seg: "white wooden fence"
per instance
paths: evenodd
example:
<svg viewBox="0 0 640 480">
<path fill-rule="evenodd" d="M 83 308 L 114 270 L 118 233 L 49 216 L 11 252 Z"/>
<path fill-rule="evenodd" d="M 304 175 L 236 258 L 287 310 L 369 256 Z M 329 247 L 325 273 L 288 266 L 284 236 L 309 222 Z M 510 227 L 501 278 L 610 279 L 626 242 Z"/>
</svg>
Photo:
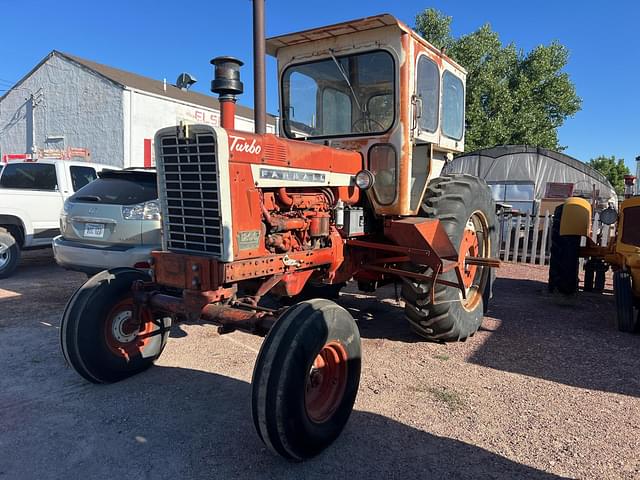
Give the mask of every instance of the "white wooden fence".
<svg viewBox="0 0 640 480">
<path fill-rule="evenodd" d="M 499 215 L 499 229 L 498 233 L 499 243 L 499 258 L 506 262 L 535 264 L 542 265 L 548 264 L 551 250 L 551 234 L 553 215 L 547 210 L 543 215 L 532 215 L 507 212 Z M 603 247 L 607 245 L 614 233 L 614 228 L 599 221 L 599 214 L 595 213 L 592 225 L 592 240 Z M 583 238 L 583 245 L 587 242 Z"/>
</svg>

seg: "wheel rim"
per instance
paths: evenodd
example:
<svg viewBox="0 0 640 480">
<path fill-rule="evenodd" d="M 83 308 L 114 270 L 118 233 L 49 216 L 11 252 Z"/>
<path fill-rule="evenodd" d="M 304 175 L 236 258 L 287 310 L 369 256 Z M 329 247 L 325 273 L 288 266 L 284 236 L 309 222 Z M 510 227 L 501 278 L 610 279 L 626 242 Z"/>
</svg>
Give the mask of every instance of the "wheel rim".
<svg viewBox="0 0 640 480">
<path fill-rule="evenodd" d="M 0 269 L 4 268 L 9 262 L 10 261 L 10 257 L 9 246 L 5 244 L 0 243 Z"/>
<path fill-rule="evenodd" d="M 491 254 L 488 221 L 486 216 L 481 210 L 476 210 L 471 215 L 466 223 L 459 250 L 459 264 L 462 274 L 462 278 L 465 289 L 466 298 L 463 299 L 461 294 L 461 300 L 463 308 L 468 311 L 472 311 L 477 307 L 481 300 L 485 285 L 488 277 L 487 273 L 488 267 L 483 267 L 475 265 L 468 265 L 465 260 L 468 257 L 475 257 L 488 258 Z"/>
<path fill-rule="evenodd" d="M 338 407 L 343 398 L 347 382 L 347 364 L 348 356 L 346 351 L 342 345 L 336 342 L 330 342 L 323 347 L 316 357 L 307 376 L 305 392 L 305 406 L 308 417 L 315 423 L 323 423 L 331 417 Z"/>
<path fill-rule="evenodd" d="M 114 306 L 109 313 L 106 320 L 104 333 L 107 346 L 112 353 L 127 360 L 133 357 L 140 355 L 145 346 L 150 342 L 153 329 L 153 323 L 151 313 L 146 309 L 141 309 L 140 313 L 141 317 L 141 322 L 140 326 L 135 325 L 133 321 L 133 299 L 125 299 Z"/>
</svg>

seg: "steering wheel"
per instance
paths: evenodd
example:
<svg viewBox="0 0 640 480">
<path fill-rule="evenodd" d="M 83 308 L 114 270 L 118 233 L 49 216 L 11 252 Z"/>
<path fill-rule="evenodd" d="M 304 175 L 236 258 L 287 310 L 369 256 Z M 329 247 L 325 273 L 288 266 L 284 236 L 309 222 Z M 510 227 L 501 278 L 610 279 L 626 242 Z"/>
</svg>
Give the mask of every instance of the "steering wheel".
<svg viewBox="0 0 640 480">
<path fill-rule="evenodd" d="M 372 125 L 378 128 L 377 132 L 386 130 L 384 126 L 379 121 L 375 120 L 370 117 L 363 116 L 353 121 L 351 128 L 353 132 L 367 133 L 372 131 Z"/>
</svg>

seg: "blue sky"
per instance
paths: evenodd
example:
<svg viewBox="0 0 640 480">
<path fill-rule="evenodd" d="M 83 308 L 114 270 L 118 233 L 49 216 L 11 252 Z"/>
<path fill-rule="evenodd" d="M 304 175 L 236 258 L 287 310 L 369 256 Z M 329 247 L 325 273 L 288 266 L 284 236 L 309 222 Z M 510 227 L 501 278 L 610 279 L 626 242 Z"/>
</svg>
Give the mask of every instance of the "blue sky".
<svg viewBox="0 0 640 480">
<path fill-rule="evenodd" d="M 569 48 L 570 57 L 567 69 L 583 102 L 582 110 L 567 121 L 560 131 L 560 144 L 568 146 L 566 153 L 583 160 L 602 154 L 625 158 L 627 165 L 635 172 L 635 157 L 640 155 L 640 97 L 638 85 L 640 76 L 640 3 L 629 0 L 604 2 L 587 1 L 581 2 L 538 0 L 534 2 L 457 0 L 405 1 L 374 0 L 360 1 L 331 0 L 315 1 L 267 0 L 267 35 L 275 35 L 380 13 L 391 13 L 410 25 L 414 23 L 415 13 L 429 7 L 435 7 L 453 18 L 452 30 L 455 35 L 469 33 L 488 21 L 506 44 L 512 42 L 527 51 L 538 45 L 557 40 Z M 248 62 L 242 73 L 246 89 L 240 103 L 252 105 L 251 58 L 251 4 L 249 0 L 134 1 L 115 0 L 99 2 L 0 0 L 0 17 L 3 26 L 0 47 L 0 89 L 5 89 L 25 74 L 53 48 L 144 75 L 173 82 L 181 71 L 187 71 L 200 80 L 193 88 L 207 93 L 213 71 L 208 60 L 217 55 L 234 55 Z M 267 65 L 267 108 L 271 113 L 277 110 L 275 62 L 270 58 Z"/>
</svg>

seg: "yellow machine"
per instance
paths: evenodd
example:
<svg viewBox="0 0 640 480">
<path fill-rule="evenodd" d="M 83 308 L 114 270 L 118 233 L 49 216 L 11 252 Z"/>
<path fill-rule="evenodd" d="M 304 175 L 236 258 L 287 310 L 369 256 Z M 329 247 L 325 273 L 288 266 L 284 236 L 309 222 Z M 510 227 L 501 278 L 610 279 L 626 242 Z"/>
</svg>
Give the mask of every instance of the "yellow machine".
<svg viewBox="0 0 640 480">
<path fill-rule="evenodd" d="M 621 203 L 619 213 L 612 206 L 600 212 L 600 219 L 603 224 L 612 225 L 617 222 L 617 231 L 615 237 L 605 246 L 600 246 L 593 242 L 591 229 L 592 217 L 592 209 L 590 203 L 585 199 L 573 197 L 566 200 L 564 204 L 556 208 L 553 221 L 551 254 L 549 273 L 549 290 L 569 294 L 577 293 L 579 281 L 579 257 L 588 258 L 584 268 L 585 272 L 584 290 L 603 291 L 605 273 L 610 266 L 614 272 L 614 292 L 616 303 L 617 323 L 619 330 L 627 332 L 640 332 L 640 322 L 634 308 L 640 307 L 640 197 L 628 198 Z M 586 237 L 586 246 L 580 246 L 582 237 Z"/>
</svg>

